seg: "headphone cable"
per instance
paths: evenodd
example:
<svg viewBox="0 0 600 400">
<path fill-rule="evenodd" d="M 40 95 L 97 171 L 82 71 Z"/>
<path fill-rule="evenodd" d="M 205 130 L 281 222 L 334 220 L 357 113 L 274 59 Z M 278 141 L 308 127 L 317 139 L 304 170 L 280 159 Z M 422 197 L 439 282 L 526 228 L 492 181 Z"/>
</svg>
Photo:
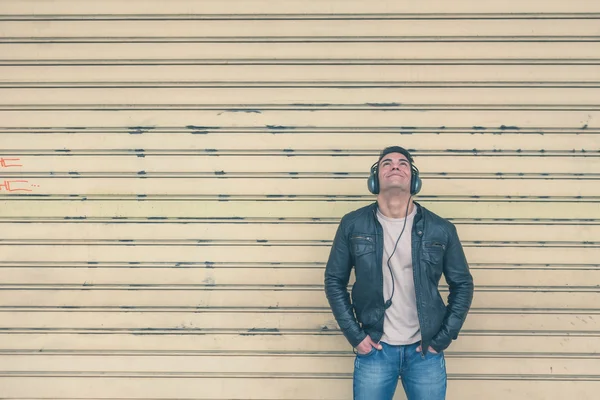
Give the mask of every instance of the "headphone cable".
<svg viewBox="0 0 600 400">
<path fill-rule="evenodd" d="M 389 270 L 392 282 L 392 291 L 389 299 L 384 304 L 386 309 L 392 306 L 392 300 L 395 290 L 395 282 L 394 277 L 390 263 L 391 260 L 397 248 L 399 241 L 402 236 L 405 229 L 408 217 L 408 211 L 412 197 L 412 194 L 408 200 L 406 208 L 404 221 L 403 226 L 401 232 L 396 241 L 393 251 L 389 257 L 387 261 L 387 265 Z"/>
</svg>

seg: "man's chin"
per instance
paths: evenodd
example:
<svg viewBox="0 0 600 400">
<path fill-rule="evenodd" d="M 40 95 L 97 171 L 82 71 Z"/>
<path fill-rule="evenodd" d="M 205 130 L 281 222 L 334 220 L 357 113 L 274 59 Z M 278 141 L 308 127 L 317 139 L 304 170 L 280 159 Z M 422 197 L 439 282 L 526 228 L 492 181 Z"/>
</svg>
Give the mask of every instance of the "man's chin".
<svg viewBox="0 0 600 400">
<path fill-rule="evenodd" d="M 409 192 L 408 188 L 402 185 L 403 186 L 400 185 L 396 186 L 389 186 L 382 188 L 381 187 L 380 193 L 390 194 L 394 195 L 398 195 L 409 194 Z"/>
</svg>

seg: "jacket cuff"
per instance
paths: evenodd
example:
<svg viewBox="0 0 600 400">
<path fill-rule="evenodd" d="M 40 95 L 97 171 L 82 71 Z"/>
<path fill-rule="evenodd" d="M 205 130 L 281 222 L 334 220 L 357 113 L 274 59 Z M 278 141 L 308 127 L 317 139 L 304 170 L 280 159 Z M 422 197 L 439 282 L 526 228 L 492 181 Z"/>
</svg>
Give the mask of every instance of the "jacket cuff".
<svg viewBox="0 0 600 400">
<path fill-rule="evenodd" d="M 367 335 L 364 331 L 360 331 L 359 335 L 354 335 L 350 337 L 350 335 L 346 335 L 346 338 L 353 348 L 355 348 L 365 339 Z"/>
<path fill-rule="evenodd" d="M 439 353 L 445 350 L 452 343 L 452 339 L 443 339 L 438 336 L 437 336 L 435 337 L 434 337 L 429 345 L 430 346 L 437 352 Z"/>
</svg>

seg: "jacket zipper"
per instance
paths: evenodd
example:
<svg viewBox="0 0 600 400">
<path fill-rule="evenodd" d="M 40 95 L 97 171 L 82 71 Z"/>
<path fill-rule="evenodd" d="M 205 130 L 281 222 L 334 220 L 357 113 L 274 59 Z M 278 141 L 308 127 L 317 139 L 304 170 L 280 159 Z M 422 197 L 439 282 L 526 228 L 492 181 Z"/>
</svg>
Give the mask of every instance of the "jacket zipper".
<svg viewBox="0 0 600 400">
<path fill-rule="evenodd" d="M 373 242 L 373 239 L 369 237 L 361 236 L 353 236 L 352 239 L 363 239 L 368 241 Z"/>
<path fill-rule="evenodd" d="M 383 296 L 383 292 L 384 282 L 382 266 L 383 251 L 383 238 L 381 245 L 378 244 L 377 241 L 375 242 L 376 254 L 376 258 L 377 266 L 380 266 L 375 270 L 379 271 L 381 294 L 382 292 L 382 301 L 384 309 L 382 318 L 386 317 L 385 316 L 385 299 Z M 377 235 L 375 237 L 376 239 L 379 235 L 382 239 L 383 237 L 383 229 L 377 217 L 377 207 L 373 211 L 373 217 L 375 222 Z M 381 258 L 380 255 L 380 249 L 381 251 Z"/>
<path fill-rule="evenodd" d="M 430 246 L 426 246 L 428 247 L 438 247 L 443 249 L 444 251 L 445 249 L 445 244 L 437 242 L 432 243 Z"/>
<path fill-rule="evenodd" d="M 417 309 L 417 313 L 422 337 L 420 342 L 421 344 L 421 356 L 425 358 L 425 351 L 423 337 L 423 332 L 422 313 L 420 309 L 420 298 L 421 298 L 419 286 L 417 280 L 417 271 L 416 265 L 420 265 L 420 250 L 414 253 L 414 241 L 411 237 L 411 253 L 413 264 L 413 278 L 415 286 L 416 301 Z M 417 232 L 417 236 L 419 236 L 419 246 L 423 246 L 422 242 L 422 238 Z M 411 231 L 411 236 L 416 228 L 415 221 L 413 223 L 413 228 Z"/>
</svg>

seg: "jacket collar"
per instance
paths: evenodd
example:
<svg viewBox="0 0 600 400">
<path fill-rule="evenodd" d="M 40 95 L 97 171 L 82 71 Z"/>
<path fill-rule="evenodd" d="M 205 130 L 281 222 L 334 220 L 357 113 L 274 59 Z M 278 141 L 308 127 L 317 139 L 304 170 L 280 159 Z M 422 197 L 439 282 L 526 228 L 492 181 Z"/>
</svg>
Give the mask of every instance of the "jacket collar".
<svg viewBox="0 0 600 400">
<path fill-rule="evenodd" d="M 422 218 L 424 209 L 417 201 L 413 201 L 415 205 L 417 208 L 417 213 L 415 216 L 415 221 L 416 221 Z M 376 212 L 378 209 L 378 205 L 377 201 L 374 201 L 369 207 L 370 211 L 374 213 L 376 216 Z"/>
<path fill-rule="evenodd" d="M 415 229 L 422 232 L 424 224 L 424 220 L 423 216 L 426 209 L 417 202 L 413 201 L 417 208 L 417 212 L 414 219 L 413 225 Z M 370 210 L 375 218 L 377 218 L 377 214 L 378 204 L 375 200 L 369 207 Z"/>
</svg>

